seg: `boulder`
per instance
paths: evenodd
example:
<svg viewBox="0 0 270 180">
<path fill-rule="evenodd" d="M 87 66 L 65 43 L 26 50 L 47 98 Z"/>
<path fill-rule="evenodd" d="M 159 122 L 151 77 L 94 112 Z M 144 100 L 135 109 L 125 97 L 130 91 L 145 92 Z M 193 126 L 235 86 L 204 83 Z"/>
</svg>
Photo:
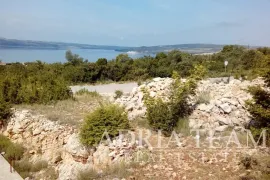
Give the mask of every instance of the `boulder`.
<svg viewBox="0 0 270 180">
<path fill-rule="evenodd" d="M 111 157 L 109 156 L 111 152 L 110 153 L 109 147 L 102 144 L 100 144 L 97 148 L 93 155 L 93 159 L 95 166 L 100 167 L 106 167 L 106 166 L 111 164 Z"/>
<path fill-rule="evenodd" d="M 67 143 L 64 147 L 67 152 L 74 156 L 84 157 L 85 158 L 89 158 L 87 157 L 91 154 L 89 154 L 89 150 L 79 142 L 79 138 L 78 134 L 75 134 L 75 133 L 70 136 L 69 137 Z"/>
</svg>

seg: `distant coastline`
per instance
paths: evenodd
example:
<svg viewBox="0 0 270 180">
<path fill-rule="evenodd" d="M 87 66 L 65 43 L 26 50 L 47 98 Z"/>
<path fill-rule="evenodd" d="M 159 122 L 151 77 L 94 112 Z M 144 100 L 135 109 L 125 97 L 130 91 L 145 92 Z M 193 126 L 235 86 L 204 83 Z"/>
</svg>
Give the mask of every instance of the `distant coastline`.
<svg viewBox="0 0 270 180">
<path fill-rule="evenodd" d="M 56 50 L 79 49 L 88 49 L 92 50 L 96 49 L 103 50 L 112 50 L 117 52 L 121 52 L 131 54 L 141 53 L 150 54 L 154 54 L 160 52 L 167 52 L 173 50 L 178 50 L 188 52 L 192 54 L 210 53 L 214 53 L 220 51 L 224 45 L 208 44 L 183 44 L 173 45 L 151 46 L 132 47 L 122 46 L 118 46 L 98 45 L 94 45 L 74 43 L 51 42 L 39 41 L 23 40 L 0 38 L 0 49 L 14 49 L 37 50 Z"/>
</svg>

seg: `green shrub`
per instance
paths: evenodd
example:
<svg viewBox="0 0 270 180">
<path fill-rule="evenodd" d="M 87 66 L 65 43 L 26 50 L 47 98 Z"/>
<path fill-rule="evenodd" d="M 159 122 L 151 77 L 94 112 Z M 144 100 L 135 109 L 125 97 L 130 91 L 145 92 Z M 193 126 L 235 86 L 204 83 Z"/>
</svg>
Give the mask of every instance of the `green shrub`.
<svg viewBox="0 0 270 180">
<path fill-rule="evenodd" d="M 256 86 L 258 87 L 251 87 L 249 88 L 249 92 L 253 95 L 253 99 L 251 101 L 247 101 L 248 109 L 251 114 L 261 128 L 264 127 L 270 127 L 270 92 L 261 88 L 261 87 Z M 269 79 L 265 79 L 266 83 L 267 83 L 268 80 Z M 270 84 L 267 84 L 268 86 L 269 88 L 270 86 Z"/>
<path fill-rule="evenodd" d="M 87 116 L 86 117 L 82 126 L 80 130 L 80 139 L 83 144 L 88 145 L 97 145 L 101 140 L 102 136 L 106 129 L 110 137 L 114 137 L 118 135 L 119 134 L 119 130 L 124 129 L 128 129 L 129 127 L 129 122 L 127 116 L 127 114 L 125 113 L 123 108 L 118 106 L 119 105 L 112 104 L 108 105 L 103 105 Z"/>
<path fill-rule="evenodd" d="M 25 103 L 30 104 L 37 103 L 41 104 L 45 104 L 53 102 L 70 98 L 72 96 L 71 91 L 66 82 L 61 76 L 57 76 L 51 72 L 43 69 L 42 64 L 37 63 L 34 68 L 33 65 L 25 66 L 20 64 L 16 64 L 8 66 L 4 69 L 4 73 L 0 74 L 0 99 L 2 98 L 3 101 L 8 102 L 12 104 L 20 104 Z"/>
<path fill-rule="evenodd" d="M 5 100 L 0 99 L 0 126 L 2 121 L 3 122 L 5 121 L 10 117 L 11 117 L 12 114 L 11 107 L 10 103 L 3 101 Z"/>
<path fill-rule="evenodd" d="M 24 148 L 21 145 L 13 143 L 6 137 L 2 135 L 0 135 L 0 152 L 5 152 L 5 153 L 4 157 L 9 160 L 18 160 L 22 158 L 24 152 Z"/>
<path fill-rule="evenodd" d="M 115 94 L 114 98 L 117 99 L 122 97 L 123 93 L 124 92 L 120 90 L 117 90 L 116 89 Z"/>
<path fill-rule="evenodd" d="M 14 160 L 18 160 L 22 158 L 23 157 L 24 149 L 21 145 L 15 144 L 12 143 L 12 144 L 7 147 L 5 154 L 5 158 L 7 159 Z"/>
<path fill-rule="evenodd" d="M 144 100 L 147 108 L 147 118 L 151 127 L 155 130 L 162 130 L 165 135 L 170 135 L 176 126 L 179 119 L 188 116 L 191 112 L 191 108 L 188 102 L 190 95 L 195 95 L 195 89 L 199 80 L 205 75 L 206 71 L 203 66 L 195 66 L 195 69 L 191 72 L 189 77 L 186 82 L 182 82 L 179 76 L 175 71 L 173 75 L 174 81 L 171 85 L 170 93 L 169 97 L 169 101 L 164 101 L 160 98 L 155 99 L 155 98 L 150 97 L 149 92 L 144 90 L 145 98 Z"/>
<path fill-rule="evenodd" d="M 6 152 L 7 149 L 12 143 L 8 138 L 2 135 L 0 135 L 0 152 Z"/>
<path fill-rule="evenodd" d="M 268 137 L 269 138 L 270 136 L 270 92 L 258 86 L 254 86 L 256 87 L 249 87 L 248 91 L 253 95 L 253 99 L 246 102 L 248 109 L 248 110 L 253 117 L 254 122 L 250 123 L 250 128 L 252 133 L 256 140 L 259 138 L 260 134 L 263 129 L 267 129 Z M 264 77 L 265 82 L 267 87 L 269 88 L 270 86 L 270 70 Z M 270 140 L 268 139 L 268 144 L 270 144 Z"/>
<path fill-rule="evenodd" d="M 177 123 L 177 119 L 174 118 L 170 107 L 170 103 L 163 102 L 161 99 L 157 99 L 153 104 L 147 106 L 147 118 L 150 126 L 155 130 L 161 130 L 166 134 L 172 132 Z"/>
</svg>

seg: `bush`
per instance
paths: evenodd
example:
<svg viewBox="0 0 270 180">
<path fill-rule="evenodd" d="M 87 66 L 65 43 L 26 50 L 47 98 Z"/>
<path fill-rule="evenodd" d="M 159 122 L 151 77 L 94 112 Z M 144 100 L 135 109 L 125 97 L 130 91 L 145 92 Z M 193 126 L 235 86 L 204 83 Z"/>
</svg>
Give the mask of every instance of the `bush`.
<svg viewBox="0 0 270 180">
<path fill-rule="evenodd" d="M 169 97 L 169 101 L 164 101 L 160 98 L 157 99 L 150 97 L 149 92 L 143 90 L 145 95 L 145 102 L 147 109 L 147 118 L 151 127 L 155 130 L 162 130 L 165 135 L 170 135 L 176 126 L 180 118 L 184 118 L 190 114 L 192 109 L 189 105 L 188 101 L 191 95 L 195 95 L 195 89 L 199 80 L 205 75 L 206 71 L 203 66 L 196 66 L 195 68 L 186 82 L 182 82 L 179 76 L 175 71 L 173 75 L 174 81 L 171 85 L 170 93 Z"/>
<path fill-rule="evenodd" d="M 0 152 L 6 152 L 7 149 L 12 143 L 8 138 L 2 135 L 0 135 Z"/>
<path fill-rule="evenodd" d="M 24 152 L 24 148 L 21 145 L 13 143 L 6 137 L 2 135 L 0 135 L 0 152 L 5 152 L 5 153 L 4 157 L 9 160 L 18 160 L 22 158 Z"/>
<path fill-rule="evenodd" d="M 5 100 L 0 100 L 0 125 L 1 125 L 1 121 L 3 122 L 9 118 L 10 116 L 11 118 L 12 113 L 11 109 L 11 105 L 7 102 L 3 101 Z M 1 126 L 0 127 L 1 130 Z"/>
<path fill-rule="evenodd" d="M 251 129 L 255 136 L 258 135 L 261 130 L 261 129 L 265 128 L 269 130 L 270 128 L 270 92 L 262 88 L 257 86 L 258 87 L 251 87 L 247 90 L 253 95 L 253 99 L 251 100 L 246 102 L 248 109 L 248 110 L 253 117 L 253 118 L 255 121 L 256 122 L 250 125 L 254 127 L 251 127 Z M 267 74 L 265 77 L 265 82 L 269 89 L 270 85 L 268 82 L 270 81 L 270 76 Z"/>
<path fill-rule="evenodd" d="M 174 118 L 170 106 L 169 108 L 170 104 L 162 101 L 163 100 L 159 99 L 152 104 L 147 106 L 147 118 L 150 126 L 155 130 L 162 130 L 164 134 L 168 133 L 168 134 L 173 131 L 173 130 L 176 125 L 177 121 L 178 120 Z"/>
<path fill-rule="evenodd" d="M 5 73 L 0 73 L 0 97 L 3 101 L 8 102 L 12 104 L 20 104 L 25 103 L 30 104 L 37 103 L 41 104 L 45 104 L 53 102 L 70 98 L 72 94 L 65 80 L 60 76 L 58 76 L 52 72 L 48 71 L 45 67 L 45 65 L 40 62 L 38 63 L 31 63 L 26 66 L 21 64 L 13 64 L 5 67 L 3 71 Z"/>
<path fill-rule="evenodd" d="M 120 130 L 129 128 L 129 122 L 127 116 L 127 114 L 125 113 L 123 108 L 118 106 L 119 105 L 111 104 L 109 105 L 103 105 L 87 116 L 86 117 L 82 126 L 80 130 L 80 139 L 83 144 L 93 146 L 91 145 L 96 145 L 103 139 L 101 139 L 104 132 L 107 131 L 110 137 L 114 137 L 118 135 Z"/>
<path fill-rule="evenodd" d="M 15 144 L 12 143 L 12 144 L 7 147 L 5 154 L 5 158 L 11 160 L 19 160 L 23 157 L 24 149 L 21 145 Z"/>
<path fill-rule="evenodd" d="M 115 97 L 114 95 L 115 99 L 121 98 L 123 94 L 124 93 L 120 90 L 116 90 L 115 93 Z"/>
</svg>

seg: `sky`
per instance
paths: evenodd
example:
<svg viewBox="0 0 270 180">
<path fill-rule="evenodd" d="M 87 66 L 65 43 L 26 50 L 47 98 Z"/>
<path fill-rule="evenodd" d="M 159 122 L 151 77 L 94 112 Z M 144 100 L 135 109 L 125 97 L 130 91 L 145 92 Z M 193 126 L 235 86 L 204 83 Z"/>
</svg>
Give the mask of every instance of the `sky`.
<svg viewBox="0 0 270 180">
<path fill-rule="evenodd" d="M 193 43 L 232 44 L 255 45 L 270 46 L 270 0 L 0 0 L 0 37 L 13 39 L 67 42 L 102 45 L 139 46 L 162 45 Z"/>
</svg>

